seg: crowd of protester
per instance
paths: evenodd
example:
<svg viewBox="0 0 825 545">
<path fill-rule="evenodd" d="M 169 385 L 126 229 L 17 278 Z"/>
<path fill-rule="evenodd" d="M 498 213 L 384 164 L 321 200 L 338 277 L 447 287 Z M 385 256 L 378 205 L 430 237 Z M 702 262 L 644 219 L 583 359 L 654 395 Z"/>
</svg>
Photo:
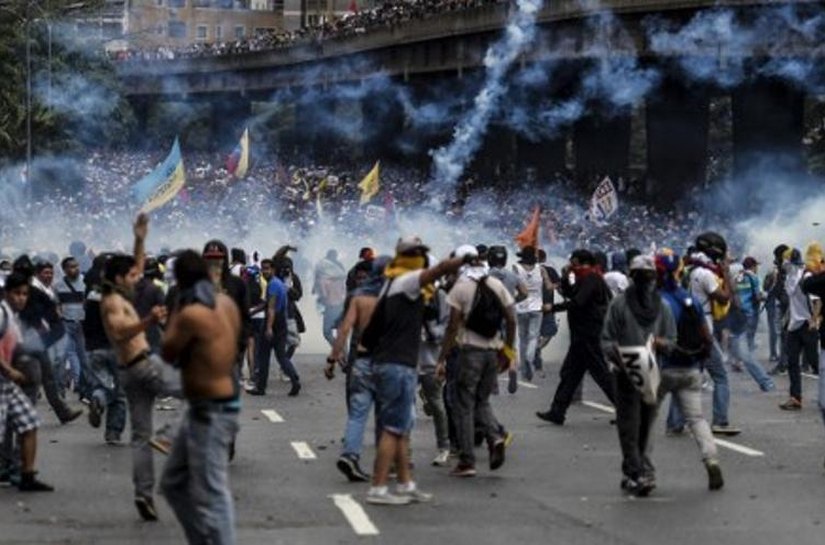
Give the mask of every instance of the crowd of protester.
<svg viewBox="0 0 825 545">
<path fill-rule="evenodd" d="M 315 44 L 323 41 L 363 34 L 381 28 L 394 27 L 409 21 L 420 20 L 450 12 L 472 9 L 490 4 L 500 3 L 505 0 L 390 0 L 383 2 L 373 9 L 352 11 L 334 20 L 326 20 L 314 26 L 307 26 L 294 31 L 269 30 L 229 42 L 195 43 L 180 47 L 162 46 L 151 48 L 135 49 L 113 52 L 112 57 L 117 60 L 170 60 L 174 59 L 232 55 L 286 48 L 298 45 Z"/>
</svg>

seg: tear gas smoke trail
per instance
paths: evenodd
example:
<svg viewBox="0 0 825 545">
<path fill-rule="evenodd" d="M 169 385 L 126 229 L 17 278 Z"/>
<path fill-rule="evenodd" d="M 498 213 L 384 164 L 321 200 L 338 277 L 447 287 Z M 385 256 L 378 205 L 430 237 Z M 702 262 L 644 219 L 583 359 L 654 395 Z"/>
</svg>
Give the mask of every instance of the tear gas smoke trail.
<svg viewBox="0 0 825 545">
<path fill-rule="evenodd" d="M 459 180 L 467 165 L 478 149 L 492 117 L 497 111 L 501 97 L 505 94 L 507 87 L 504 80 L 510 68 L 517 59 L 535 39 L 537 14 L 543 5 L 543 0 L 517 0 L 518 11 L 506 27 L 504 37 L 489 48 L 485 56 L 484 65 L 487 71 L 485 83 L 474 101 L 474 108 L 463 118 L 455 129 L 452 142 L 448 145 L 433 152 L 433 206 L 440 202 L 445 190 L 451 190 Z"/>
</svg>

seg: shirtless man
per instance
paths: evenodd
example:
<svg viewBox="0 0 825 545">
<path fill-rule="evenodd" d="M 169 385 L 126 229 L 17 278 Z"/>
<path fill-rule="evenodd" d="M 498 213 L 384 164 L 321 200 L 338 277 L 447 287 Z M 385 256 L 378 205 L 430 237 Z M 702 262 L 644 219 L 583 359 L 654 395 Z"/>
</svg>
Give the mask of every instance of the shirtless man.
<svg viewBox="0 0 825 545">
<path fill-rule="evenodd" d="M 383 284 L 383 270 L 389 260 L 385 258 L 377 258 L 372 264 L 370 275 L 359 287 L 353 290 L 344 319 L 340 325 L 325 370 L 325 375 L 331 380 L 334 376 L 335 364 L 344 362 L 345 347 L 351 331 L 355 340 L 349 345 L 355 348 L 355 357 L 347 360 L 353 362 L 347 371 L 348 375 L 347 383 L 348 415 L 342 452 L 337 462 L 338 469 L 352 482 L 367 482 L 370 476 L 362 470 L 359 463 L 367 420 L 375 399 L 375 388 L 371 358 L 366 349 L 357 342 L 361 332 L 365 329 L 372 316 L 380 290 Z"/>
<path fill-rule="evenodd" d="M 240 310 L 231 297 L 217 292 L 211 281 L 206 261 L 193 251 L 186 251 L 176 259 L 175 274 L 180 292 L 162 341 L 162 354 L 165 360 L 180 367 L 184 395 L 189 405 L 163 473 L 160 487 L 184 529 L 188 543 L 223 545 L 235 543 L 234 514 L 227 473 L 228 459 L 226 452 L 238 429 L 239 391 L 233 378 L 233 369 L 239 350 L 238 345 L 242 327 Z"/>
<path fill-rule="evenodd" d="M 148 230 L 148 217 L 141 213 L 134 223 L 134 255 L 113 255 L 105 265 L 102 290 L 101 315 L 105 331 L 114 349 L 120 368 L 122 385 L 127 396 L 132 432 L 133 478 L 135 490 L 135 504 L 141 517 L 148 521 L 158 520 L 153 501 L 154 471 L 150 440 L 153 428 L 152 411 L 156 397 L 171 396 L 176 388 L 164 380 L 163 365 L 159 357 L 151 353 L 145 332 L 149 327 L 166 319 L 166 308 L 161 306 L 154 307 L 149 315 L 141 320 L 132 303 L 135 286 L 143 275 L 144 254 L 144 243 Z"/>
</svg>

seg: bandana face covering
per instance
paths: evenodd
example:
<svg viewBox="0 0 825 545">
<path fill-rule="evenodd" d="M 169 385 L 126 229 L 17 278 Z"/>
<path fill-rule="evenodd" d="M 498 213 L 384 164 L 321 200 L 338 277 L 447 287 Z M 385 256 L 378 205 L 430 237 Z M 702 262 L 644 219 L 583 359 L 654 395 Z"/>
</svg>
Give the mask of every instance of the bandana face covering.
<svg viewBox="0 0 825 545">
<path fill-rule="evenodd" d="M 384 272 L 384 276 L 389 279 L 393 279 L 406 273 L 424 269 L 427 263 L 426 257 L 422 256 L 407 256 L 401 255 L 395 257 L 389 264 Z M 426 286 L 422 286 L 421 291 L 422 296 L 425 302 L 429 301 L 435 293 L 435 287 L 432 283 Z"/>
</svg>

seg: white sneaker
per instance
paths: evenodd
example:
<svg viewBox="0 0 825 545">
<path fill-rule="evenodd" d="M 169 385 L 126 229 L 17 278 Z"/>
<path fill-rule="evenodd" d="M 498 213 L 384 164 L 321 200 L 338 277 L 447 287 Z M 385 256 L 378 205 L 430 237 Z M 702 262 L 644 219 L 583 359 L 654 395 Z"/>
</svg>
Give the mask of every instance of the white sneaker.
<svg viewBox="0 0 825 545">
<path fill-rule="evenodd" d="M 449 461 L 450 453 L 449 449 L 441 449 L 431 463 L 434 466 L 443 467 L 448 465 Z"/>
<path fill-rule="evenodd" d="M 434 495 L 430 493 L 423 492 L 416 488 L 410 491 L 406 490 L 401 490 L 400 488 L 395 491 L 397 495 L 403 498 L 409 498 L 410 501 L 416 503 L 424 503 L 432 501 L 434 497 Z"/>
<path fill-rule="evenodd" d="M 413 501 L 411 497 L 407 495 L 404 496 L 392 494 L 387 491 L 381 493 L 371 490 L 370 490 L 366 497 L 366 502 L 371 504 L 380 505 L 407 505 Z"/>
</svg>

